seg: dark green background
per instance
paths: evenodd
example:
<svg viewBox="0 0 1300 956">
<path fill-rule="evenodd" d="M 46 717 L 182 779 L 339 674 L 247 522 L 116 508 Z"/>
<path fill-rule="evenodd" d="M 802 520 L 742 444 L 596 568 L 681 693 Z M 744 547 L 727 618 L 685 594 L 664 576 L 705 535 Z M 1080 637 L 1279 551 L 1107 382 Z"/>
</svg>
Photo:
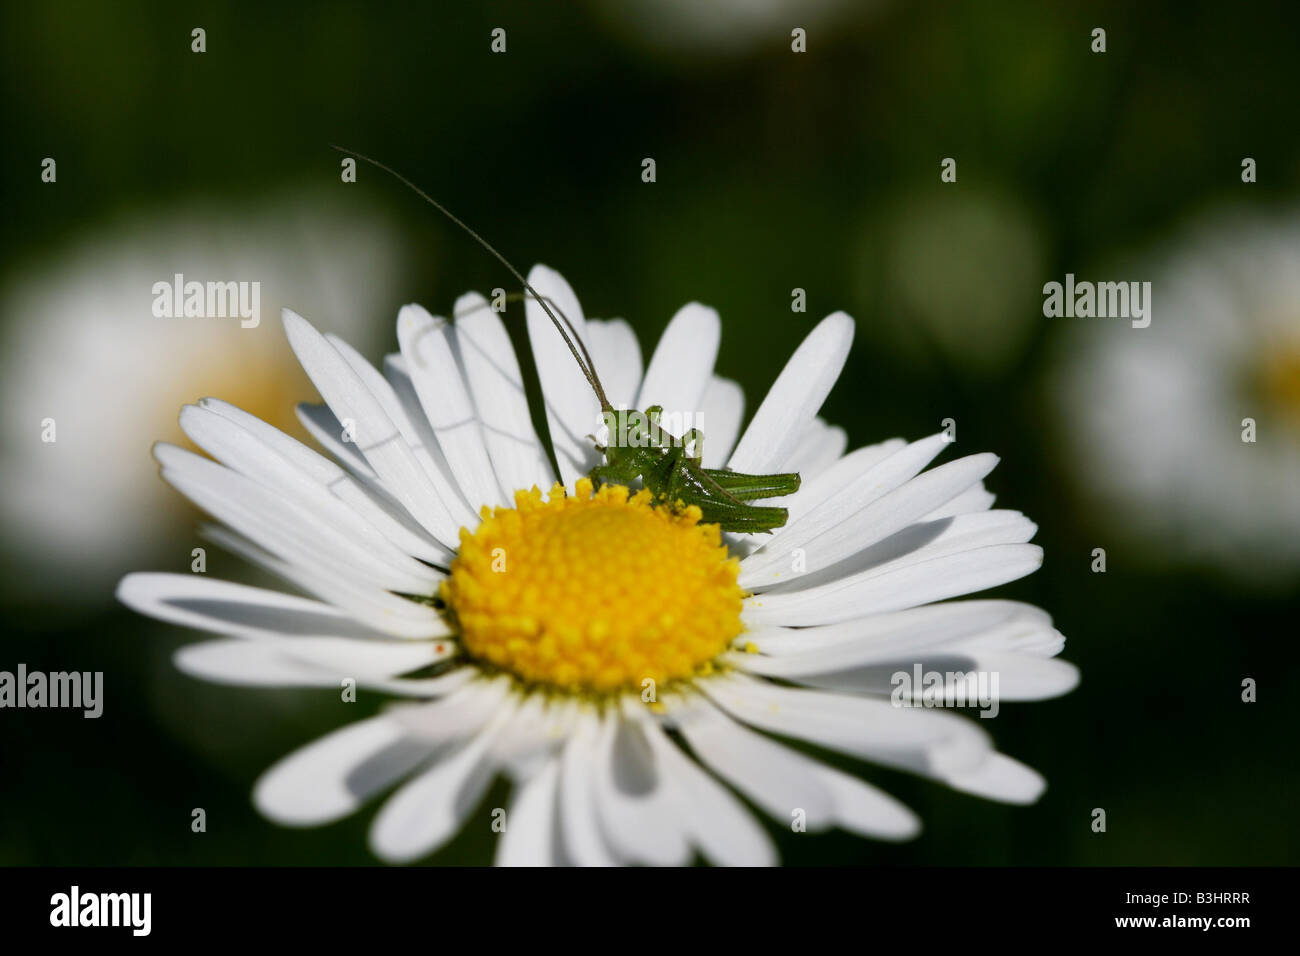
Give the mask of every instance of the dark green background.
<svg viewBox="0 0 1300 956">
<path fill-rule="evenodd" d="M 945 189 L 989 189 L 1011 195 L 1041 224 L 1044 277 L 1168 235 L 1197 210 L 1227 198 L 1270 208 L 1299 192 L 1300 6 L 1188 3 L 868 3 L 811 32 L 807 55 L 791 54 L 787 27 L 746 53 L 649 52 L 590 4 L 525 1 L 482 4 L 245 4 L 6 4 L 0 23 L 5 148 L 0 156 L 5 274 L 17 273 L 96 221 L 193 197 L 254 199 L 304 181 L 339 184 L 337 141 L 384 158 L 441 197 L 522 267 L 541 260 L 564 272 L 590 315 L 627 317 L 647 352 L 675 308 L 694 298 L 718 308 L 726 325 L 718 370 L 744 384 L 751 409 L 813 321 L 840 307 L 859 320 L 859 341 L 824 411 L 858 445 L 894 435 L 920 437 L 955 416 L 962 447 L 1003 456 L 989 483 L 1002 504 L 1033 516 L 1047 557 L 1041 572 L 1000 591 L 1049 609 L 1083 675 L 1081 687 L 1058 701 L 1005 705 L 993 731 L 1001 749 L 1042 771 L 1050 788 L 1034 808 L 1007 808 L 874 767 L 862 770 L 917 809 L 927 828 L 919 840 L 898 847 L 836 835 L 779 837 L 787 863 L 1295 864 L 1300 833 L 1295 806 L 1296 595 L 1248 592 L 1208 571 L 1143 568 L 1112 547 L 1104 576 L 1087 569 L 1105 523 L 1076 500 L 1042 391 L 1042 366 L 1061 328 L 1041 319 L 1038 283 L 1011 292 L 1034 331 L 997 374 L 976 374 L 938 348 L 896 348 L 885 331 L 901 320 L 878 280 L 888 261 L 864 238 L 873 210 L 921 198 L 945 203 Z M 282 754 L 341 723 L 330 692 L 237 690 L 198 683 L 173 671 L 166 654 L 191 636 L 122 611 L 91 616 L 20 600 L 9 607 L 0 667 L 105 670 L 110 691 L 104 717 L 88 722 L 74 712 L 0 712 L 0 863 L 366 863 L 368 811 L 326 830 L 288 831 L 259 819 L 247 798 L 256 773 Z M 354 191 L 399 217 L 415 261 L 430 263 L 376 321 L 389 323 L 404 300 L 445 311 L 460 292 L 507 284 L 499 266 L 392 182 L 365 168 Z M 491 855 L 487 827 L 471 827 L 436 862 L 483 862 Z M 40 188 L 39 160 L 59 156 L 58 189 Z M 959 185 L 940 185 L 938 162 L 959 157 Z M 1241 186 L 1241 156 L 1257 157 L 1261 181 Z M 1108 28 L 1108 53 L 1089 53 L 1091 27 Z M 490 55 L 489 31 L 508 29 L 508 54 Z M 1240 703 L 1240 680 L 1259 680 L 1259 703 Z M 808 289 L 809 313 L 790 314 L 794 286 Z M 208 833 L 190 833 L 190 808 L 207 809 Z M 207 29 L 207 54 L 189 52 L 191 27 Z M 657 159 L 658 182 L 641 183 L 640 160 Z M 1090 831 L 1092 808 L 1107 809 L 1108 833 Z M 219 577 L 234 561 L 214 555 L 209 570 Z M 346 717 L 378 709 L 363 700 Z"/>
</svg>

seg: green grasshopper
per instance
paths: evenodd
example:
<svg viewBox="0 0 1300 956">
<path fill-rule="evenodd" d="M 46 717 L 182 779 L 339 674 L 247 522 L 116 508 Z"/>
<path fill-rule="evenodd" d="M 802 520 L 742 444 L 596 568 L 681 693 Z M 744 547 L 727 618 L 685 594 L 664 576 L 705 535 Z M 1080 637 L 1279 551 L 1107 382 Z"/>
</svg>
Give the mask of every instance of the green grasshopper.
<svg viewBox="0 0 1300 956">
<path fill-rule="evenodd" d="M 609 484 L 632 486 L 639 480 L 658 506 L 673 508 L 699 506 L 703 522 L 719 524 L 724 532 L 753 533 L 769 532 L 784 525 L 789 517 L 786 508 L 748 503 L 756 500 L 791 495 L 800 488 L 799 473 L 755 475 L 702 467 L 703 433 L 696 427 L 677 438 L 658 427 L 663 408 L 653 405 L 643 412 L 613 409 L 583 341 L 559 306 L 537 293 L 520 272 L 474 230 L 398 172 L 372 158 L 337 146 L 333 147 L 369 163 L 398 179 L 470 236 L 504 266 L 542 308 L 562 338 L 596 396 L 608 435 L 604 445 L 591 436 L 596 451 L 604 456 L 604 463 L 592 468 L 588 476 L 596 485 Z"/>
<path fill-rule="evenodd" d="M 799 474 L 748 475 L 723 469 L 709 469 L 702 466 L 703 433 L 695 427 L 677 439 L 658 427 L 663 409 L 658 405 L 647 408 L 644 413 L 605 411 L 604 416 L 611 440 L 594 448 L 605 456 L 605 464 L 594 467 L 588 475 L 598 485 L 604 483 L 628 485 L 639 479 L 657 501 L 669 506 L 696 505 L 701 509 L 703 522 L 721 524 L 722 530 L 749 533 L 770 531 L 785 525 L 788 515 L 785 508 L 747 504 L 757 499 L 789 495 L 800 488 Z"/>
</svg>

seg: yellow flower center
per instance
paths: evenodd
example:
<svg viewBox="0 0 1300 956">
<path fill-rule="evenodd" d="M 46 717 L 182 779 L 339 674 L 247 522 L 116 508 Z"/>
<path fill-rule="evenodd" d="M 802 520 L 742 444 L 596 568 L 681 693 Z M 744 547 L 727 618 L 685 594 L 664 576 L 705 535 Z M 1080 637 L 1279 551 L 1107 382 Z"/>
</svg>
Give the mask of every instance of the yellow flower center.
<svg viewBox="0 0 1300 956">
<path fill-rule="evenodd" d="M 570 498 L 558 483 L 545 502 L 539 489 L 516 492 L 514 508 L 483 508 L 483 520 L 476 531 L 460 530 L 460 551 L 439 591 L 468 654 L 527 681 L 569 690 L 602 693 L 643 688 L 705 672 L 741 631 L 742 591 L 737 583 L 738 561 L 728 556 L 717 524 L 701 524 L 698 507 L 651 507 L 649 493 L 606 484 L 593 493 L 592 481 L 583 478 Z"/>
<path fill-rule="evenodd" d="M 1259 374 L 1259 385 L 1266 402 L 1294 425 L 1300 425 L 1300 346 L 1290 342 L 1287 346 L 1271 349 L 1261 363 Z"/>
</svg>

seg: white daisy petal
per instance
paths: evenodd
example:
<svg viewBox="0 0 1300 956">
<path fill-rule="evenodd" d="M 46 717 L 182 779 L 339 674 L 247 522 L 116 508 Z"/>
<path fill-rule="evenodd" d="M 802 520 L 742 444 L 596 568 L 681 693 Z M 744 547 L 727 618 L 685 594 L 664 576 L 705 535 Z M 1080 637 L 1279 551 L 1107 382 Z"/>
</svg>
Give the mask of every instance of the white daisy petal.
<svg viewBox="0 0 1300 956">
<path fill-rule="evenodd" d="M 302 638 L 251 642 L 237 638 L 203 642 L 180 648 L 175 657 L 178 668 L 193 676 L 217 682 L 271 686 L 300 684 L 339 687 L 342 680 L 355 680 L 359 685 L 372 686 L 378 681 L 392 687 L 388 679 L 425 667 L 449 656 L 452 645 L 444 644 L 442 653 L 430 642 L 388 641 L 359 641 L 336 638 Z M 299 674 L 301 679 L 285 680 L 284 674 Z M 275 673 L 259 670 L 264 666 L 270 666 Z"/>
<path fill-rule="evenodd" d="M 559 815 L 563 847 L 566 857 L 578 866 L 613 866 L 618 862 L 606 843 L 598 821 L 596 798 L 593 787 L 599 760 L 597 745 L 600 729 L 600 718 L 589 709 L 579 716 L 560 757 Z"/>
<path fill-rule="evenodd" d="M 399 354 L 386 356 L 383 373 L 347 343 L 333 334 L 326 334 L 325 338 L 340 354 L 396 427 L 402 439 L 410 449 L 454 521 L 463 524 L 477 515 L 459 485 L 425 414 L 403 357 Z"/>
<path fill-rule="evenodd" d="M 1050 699 L 1070 692 L 1078 685 L 1080 678 L 1079 668 L 1067 661 L 1024 654 L 1004 654 L 981 653 L 964 659 L 973 662 L 974 666 L 966 668 L 998 675 L 999 682 L 998 693 L 1004 701 L 1029 701 Z"/>
<path fill-rule="evenodd" d="M 649 364 L 635 406 L 643 410 L 653 405 L 663 406 L 665 416 L 695 416 L 700 410 L 703 397 L 712 377 L 721 337 L 721 322 L 717 312 L 698 303 L 689 303 L 681 308 L 672 318 L 660 339 Z"/>
<path fill-rule="evenodd" d="M 797 624 L 806 625 L 829 624 L 865 615 L 909 608 L 986 589 L 1015 580 L 1037 570 L 1043 560 L 1041 548 L 1027 543 L 984 547 L 911 563 L 872 569 L 834 583 L 784 593 L 760 595 L 748 601 L 743 615 L 746 622 L 756 627 Z"/>
<path fill-rule="evenodd" d="M 946 676 L 941 688 L 956 690 L 965 678 L 956 675 L 984 674 L 997 681 L 991 690 L 997 699 L 1008 701 L 1040 700 L 1059 696 L 1072 690 L 1079 681 L 1078 669 L 1066 661 L 1023 654 L 1002 654 L 945 649 L 884 655 L 874 650 L 830 648 L 808 654 L 766 658 L 754 655 L 732 655 L 733 662 L 747 672 L 785 679 L 806 686 L 835 691 L 889 695 L 895 686 L 895 676 L 901 672 L 911 674 L 916 667 L 924 674 L 935 673 Z M 967 699 L 975 703 L 967 688 Z"/>
<path fill-rule="evenodd" d="M 598 320 L 588 319 L 585 326 L 588 349 L 606 390 L 608 399 L 615 408 L 632 406 L 642 382 L 642 357 L 635 331 L 622 319 Z"/>
<path fill-rule="evenodd" d="M 201 406 L 187 405 L 181 409 L 180 425 L 190 439 L 225 465 L 293 501 L 302 503 L 318 514 L 322 524 L 337 529 L 346 539 L 382 565 L 392 569 L 395 586 L 412 591 L 430 588 L 442 575 L 401 551 L 355 511 L 334 495 L 310 473 L 305 471 L 274 448 L 230 419 Z"/>
<path fill-rule="evenodd" d="M 897 708 L 883 700 L 782 687 L 756 680 L 734 676 L 699 683 L 700 688 L 718 705 L 750 726 L 806 741 L 876 762 L 932 776 L 963 772 L 977 766 L 991 748 L 986 734 L 971 721 L 931 709 Z"/>
<path fill-rule="evenodd" d="M 729 465 L 734 471 L 757 474 L 780 472 L 796 446 L 806 425 L 813 420 L 839 375 L 847 358 L 853 337 L 853 322 L 845 313 L 837 312 L 822 320 L 805 339 L 785 367 L 762 403 L 731 457 Z"/>
<path fill-rule="evenodd" d="M 328 518 L 301 497 L 290 497 L 261 486 L 258 482 L 208 459 L 160 441 L 154 448 L 155 457 L 163 466 L 162 477 L 194 503 L 272 553 L 285 560 L 350 575 L 358 581 L 387 590 L 420 593 L 428 592 L 438 574 L 420 566 L 418 571 L 395 567 L 360 545 L 356 540 L 330 524 Z"/>
<path fill-rule="evenodd" d="M 345 426 L 350 424 L 360 450 L 368 463 L 389 490 L 425 528 L 444 544 L 455 545 L 458 531 L 441 497 L 430 483 L 429 478 L 378 399 L 366 386 L 343 355 L 304 319 L 287 309 L 284 313 L 284 326 L 291 345 L 307 373 L 336 417 Z"/>
<path fill-rule="evenodd" d="M 965 647 L 978 652 L 991 651 L 1030 655 L 1040 657 L 1054 657 L 1063 651 L 1065 644 L 1064 635 L 1050 625 L 1050 618 L 1044 613 L 1044 625 L 1035 626 L 1024 618 L 1009 622 L 1002 627 L 996 628 L 960 643 L 953 642 L 954 647 Z"/>
<path fill-rule="evenodd" d="M 976 769 L 944 778 L 948 784 L 958 790 L 1001 802 L 1026 805 L 1037 801 L 1046 788 L 1046 782 L 1043 777 L 1031 768 L 1000 753 L 993 753 Z"/>
<path fill-rule="evenodd" d="M 770 537 L 763 536 L 759 546 L 767 552 L 779 551 L 788 554 L 800 539 L 807 540 L 834 526 L 839 518 L 858 511 L 917 476 L 946 446 L 940 435 L 907 444 L 897 442 L 861 449 L 841 459 L 785 502 L 790 512 L 787 523 Z"/>
<path fill-rule="evenodd" d="M 269 649 L 258 648 L 247 651 L 248 668 L 263 660 L 299 662 L 312 666 L 310 683 L 337 686 L 339 676 L 374 681 L 413 671 L 451 656 L 455 644 L 390 639 L 387 635 L 359 624 L 335 608 L 316 601 L 252 587 L 190 575 L 137 573 L 127 576 L 118 586 L 117 597 L 127 606 L 161 620 L 273 646 Z M 238 647 L 209 649 L 181 649 L 187 672 L 201 677 L 204 661 L 226 670 L 213 672 L 215 680 L 241 676 Z M 275 683 L 268 678 L 257 683 Z"/>
<path fill-rule="evenodd" d="M 578 716 L 578 709 L 571 700 L 559 699 L 553 700 L 542 694 L 527 695 L 519 709 L 510 733 L 500 737 L 494 747 L 492 760 L 517 779 L 528 779 L 559 750 Z"/>
<path fill-rule="evenodd" d="M 469 503 L 469 497 L 461 489 L 425 415 L 405 358 L 400 352 L 385 356 L 383 375 L 363 364 L 370 371 L 366 381 L 372 381 L 372 390 L 382 401 L 396 424 L 456 522 L 471 529 L 478 525 L 478 513 Z"/>
<path fill-rule="evenodd" d="M 889 457 L 909 446 L 903 439 L 896 438 L 874 445 L 860 448 L 839 459 L 820 473 L 803 482 L 799 491 L 782 500 L 781 504 L 786 507 L 789 513 L 786 528 L 824 502 L 837 495 L 855 481 Z"/>
<path fill-rule="evenodd" d="M 788 513 L 786 529 L 834 495 L 838 494 L 851 483 L 887 457 L 908 446 L 902 439 L 893 439 L 883 443 L 858 449 L 840 459 L 810 480 L 802 482 L 800 489 L 792 495 L 770 502 L 786 508 Z M 732 553 L 743 559 L 760 547 L 771 544 L 773 536 L 766 534 L 748 534 L 728 533 L 725 539 Z"/>
<path fill-rule="evenodd" d="M 997 464 L 996 456 L 986 454 L 967 457 L 932 469 L 880 494 L 870 475 L 775 535 L 771 542 L 745 558 L 739 585 L 747 590 L 788 580 L 791 554 L 798 548 L 803 557 L 802 569 L 809 573 L 828 568 L 900 531 L 986 476 Z M 900 455 L 894 455 L 879 467 L 884 467 Z"/>
<path fill-rule="evenodd" d="M 787 508 L 788 513 L 787 522 L 776 534 L 781 534 L 807 515 L 838 495 L 888 458 L 903 450 L 911 448 L 903 439 L 892 439 L 876 445 L 864 447 L 840 458 L 829 466 L 801 483 L 800 489 L 792 495 L 767 502 Z M 732 551 L 743 559 L 760 547 L 771 546 L 775 536 L 771 534 L 728 534 L 725 538 Z M 918 473 L 925 463 L 915 466 Z M 899 476 L 898 483 L 907 479 Z"/>
<path fill-rule="evenodd" d="M 358 621 L 391 636 L 410 638 L 432 638 L 449 634 L 448 626 L 431 606 L 406 599 L 367 584 L 334 569 L 283 560 L 267 552 L 243 536 L 224 527 L 208 525 L 200 529 L 206 538 L 319 598 L 326 599 Z"/>
<path fill-rule="evenodd" d="M 553 756 L 546 761 L 538 771 L 517 786 L 512 796 L 506 818 L 506 827 L 498 841 L 495 860 L 496 866 L 551 866 L 559 862 L 555 851 L 558 838 L 556 822 L 560 759 Z"/>
<path fill-rule="evenodd" d="M 435 318 L 418 305 L 406 305 L 400 310 L 397 327 L 399 344 L 423 411 L 462 493 L 468 500 L 488 504 L 506 504 L 505 495 L 498 482 L 484 439 L 475 407 L 465 383 L 456 354 L 455 331 L 443 318 Z"/>
<path fill-rule="evenodd" d="M 344 428 L 327 405 L 302 402 L 295 409 L 299 421 L 317 442 L 355 475 L 391 498 L 391 493 L 384 487 L 378 476 L 366 461 L 355 443 L 351 438 L 351 433 Z"/>
<path fill-rule="evenodd" d="M 830 792 L 834 801 L 836 822 L 841 828 L 860 835 L 882 840 L 903 841 L 914 838 L 921 831 L 921 823 L 916 814 L 905 805 L 888 794 L 863 781 L 820 763 L 815 771 L 821 782 Z"/>
<path fill-rule="evenodd" d="M 484 439 L 493 465 L 504 491 L 525 490 L 535 486 L 547 489 L 553 480 L 549 463 L 534 430 L 527 402 L 521 370 L 504 323 L 480 294 L 468 293 L 457 300 L 454 311 L 457 342 L 468 385 L 481 421 Z"/>
<path fill-rule="evenodd" d="M 527 326 L 543 394 L 551 443 L 565 484 L 570 485 L 599 462 L 593 444 L 586 436 L 595 434 L 601 424 L 599 403 L 560 333 L 554 326 L 540 304 L 530 296 L 526 301 Z M 530 270 L 528 281 L 541 297 L 546 299 L 561 322 L 568 319 L 580 341 L 585 341 L 585 319 L 577 299 L 567 282 L 555 270 L 539 265 Z"/>
<path fill-rule="evenodd" d="M 340 467 L 284 433 L 231 404 L 211 397 L 199 401 L 199 406 L 233 422 L 263 442 L 342 502 L 401 552 L 429 563 L 445 563 L 450 552 L 418 525 L 386 493 L 369 490 L 374 486 L 352 477 Z M 332 413 L 320 405 L 321 410 L 334 422 Z M 363 467 L 370 470 L 357 455 Z"/>
<path fill-rule="evenodd" d="M 768 866 L 777 863 L 776 850 L 768 834 L 738 799 L 706 773 L 673 744 L 656 724 L 643 720 L 641 724 L 677 806 L 677 812 L 693 843 L 707 859 L 722 866 Z"/>
<path fill-rule="evenodd" d="M 1002 510 L 967 513 L 943 519 L 914 521 L 885 538 L 842 557 L 825 544 L 826 536 L 818 539 L 803 553 L 800 572 L 784 574 L 768 584 L 765 594 L 783 593 L 834 583 L 871 571 L 886 571 L 933 558 L 995 545 L 1028 543 L 1037 532 L 1037 525 L 1020 513 Z M 849 541 L 843 550 L 851 549 L 855 542 Z M 815 562 L 808 558 L 815 553 Z M 826 564 L 828 558 L 838 559 Z"/>
<path fill-rule="evenodd" d="M 182 673 L 207 682 L 237 686 L 264 687 L 338 687 L 339 677 L 334 673 L 284 654 L 271 642 L 251 643 L 235 639 L 223 639 L 200 642 L 180 648 L 173 655 L 173 663 Z"/>
<path fill-rule="evenodd" d="M 801 438 L 784 466 L 785 470 L 799 473 L 804 480 L 809 480 L 823 471 L 843 456 L 847 445 L 847 433 L 841 427 L 829 425 L 819 417 L 814 419 Z"/>
<path fill-rule="evenodd" d="M 370 834 L 370 845 L 375 854 L 388 862 L 398 863 L 411 862 L 437 850 L 452 837 L 479 803 L 494 776 L 494 767 L 485 759 L 496 736 L 510 719 L 510 707 L 498 712 L 476 736 L 437 762 L 427 771 L 402 785 L 385 803 L 374 820 Z"/>
<path fill-rule="evenodd" d="M 470 680 L 455 687 L 445 696 L 432 702 L 404 704 L 392 708 L 386 715 L 402 725 L 406 732 L 429 742 L 441 745 L 458 743 L 481 730 L 497 713 L 511 708 L 502 706 L 507 699 L 510 687 L 509 680 Z M 471 675 L 474 669 L 465 668 Z"/>
<path fill-rule="evenodd" d="M 407 697 L 438 697 L 454 686 L 453 673 L 439 678 L 416 680 L 390 676 L 410 669 L 410 654 L 377 652 L 372 646 L 367 654 L 358 649 L 344 649 L 337 647 L 299 647 L 297 642 L 250 642 L 239 639 L 218 639 L 187 645 L 174 653 L 173 662 L 182 673 L 207 682 L 234 686 L 276 688 L 342 688 L 344 679 L 355 681 L 355 686 L 367 690 Z"/>
<path fill-rule="evenodd" d="M 455 667 L 439 676 L 423 678 L 395 677 L 384 679 L 373 678 L 358 682 L 358 686 L 378 692 L 410 699 L 438 699 L 447 696 L 472 682 L 481 675 L 475 667 L 466 665 Z"/>
<path fill-rule="evenodd" d="M 795 809 L 804 812 L 809 831 L 816 832 L 834 825 L 834 798 L 813 771 L 818 763 L 734 722 L 713 706 L 698 701 L 683 706 L 671 708 L 673 724 L 680 730 L 696 755 L 709 769 L 737 788 L 775 820 L 788 824 Z"/>
<path fill-rule="evenodd" d="M 950 501 L 924 516 L 924 520 L 936 520 L 941 518 L 955 516 L 989 510 L 996 500 L 996 496 L 987 490 L 981 482 L 955 497 Z"/>
<path fill-rule="evenodd" d="M 737 440 L 744 413 L 744 394 L 740 386 L 734 381 L 714 376 L 706 388 L 700 403 L 700 421 L 698 426 L 705 434 L 703 449 L 703 466 L 709 468 L 722 468 L 730 456 Z"/>
<path fill-rule="evenodd" d="M 691 861 L 691 847 L 680 825 L 671 793 L 640 724 L 610 711 L 604 715 L 596 745 L 597 759 L 592 787 L 606 845 L 622 862 L 654 865 L 681 866 Z"/>
<path fill-rule="evenodd" d="M 272 639 L 302 636 L 308 637 L 381 638 L 386 636 L 357 623 L 334 606 L 302 597 L 191 574 L 137 572 L 128 575 L 119 583 L 116 594 L 118 600 L 140 613 L 184 626 L 232 636 Z"/>
<path fill-rule="evenodd" d="M 348 725 L 286 756 L 264 772 L 254 787 L 253 800 L 259 811 L 271 819 L 286 826 L 313 826 L 327 824 L 353 813 L 369 798 L 408 773 L 431 756 L 436 748 L 408 736 L 400 726 L 384 715 Z"/>
<path fill-rule="evenodd" d="M 861 835 L 890 840 L 905 840 L 914 837 L 920 830 L 919 818 L 904 805 L 876 788 L 739 725 L 709 705 L 693 705 L 685 715 L 674 709 L 673 718 L 695 751 L 713 771 L 729 781 L 780 823 L 790 823 L 796 810 L 802 812 L 806 828 L 813 833 L 836 825 Z"/>
<path fill-rule="evenodd" d="M 922 652 L 945 646 L 960 646 L 980 636 L 1008 629 L 1017 638 L 1002 645 L 1005 649 L 1030 650 L 1018 637 L 1045 630 L 1053 633 L 1050 616 L 1037 607 L 1019 602 L 995 600 L 967 600 L 930 605 L 858 618 L 835 624 L 821 626 L 767 629 L 744 635 L 745 640 L 754 643 L 764 656 L 739 659 L 747 663 L 761 664 L 768 655 L 797 655 L 815 662 L 812 667 L 820 666 L 820 660 L 837 660 L 841 654 L 863 652 L 879 659 L 909 650 Z M 823 659 L 816 656 L 823 649 L 829 652 Z"/>
</svg>

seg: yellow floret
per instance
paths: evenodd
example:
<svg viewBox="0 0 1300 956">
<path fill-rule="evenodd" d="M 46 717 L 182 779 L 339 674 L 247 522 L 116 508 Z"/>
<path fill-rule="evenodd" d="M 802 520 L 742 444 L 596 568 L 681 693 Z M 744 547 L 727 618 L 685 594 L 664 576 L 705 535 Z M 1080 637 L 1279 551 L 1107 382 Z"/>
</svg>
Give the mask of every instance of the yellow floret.
<svg viewBox="0 0 1300 956">
<path fill-rule="evenodd" d="M 652 507 L 650 493 L 607 484 L 593 493 L 592 481 L 583 478 L 570 498 L 558 483 L 545 501 L 539 489 L 515 493 L 515 508 L 483 508 L 482 522 L 474 532 L 461 529 L 459 554 L 439 590 L 468 653 L 524 680 L 560 688 L 601 693 L 641 688 L 647 678 L 659 684 L 711 671 L 712 662 L 741 631 L 742 589 L 737 585 L 738 561 L 727 554 L 718 525 L 700 523 L 701 511 L 695 506 L 672 509 Z"/>
</svg>

